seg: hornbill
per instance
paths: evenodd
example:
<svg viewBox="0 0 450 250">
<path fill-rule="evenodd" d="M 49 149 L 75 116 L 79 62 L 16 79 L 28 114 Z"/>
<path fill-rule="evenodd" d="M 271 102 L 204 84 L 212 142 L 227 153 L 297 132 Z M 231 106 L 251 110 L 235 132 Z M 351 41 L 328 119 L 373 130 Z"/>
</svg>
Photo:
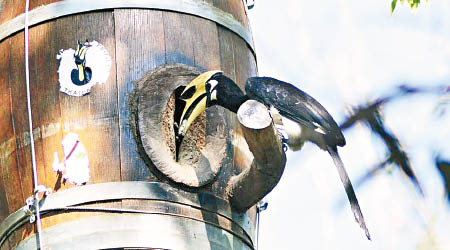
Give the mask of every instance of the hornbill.
<svg viewBox="0 0 450 250">
<path fill-rule="evenodd" d="M 219 105 L 236 114 L 241 104 L 250 99 L 258 101 L 267 106 L 283 142 L 287 144 L 293 151 L 300 150 L 306 140 L 312 142 L 322 149 L 328 151 L 336 166 L 343 184 L 356 220 L 370 241 L 370 235 L 366 226 L 352 185 L 337 150 L 337 146 L 344 146 L 346 142 L 341 130 L 332 117 L 320 103 L 306 93 L 291 84 L 270 77 L 251 77 L 246 82 L 245 88 L 246 94 L 238 87 L 234 81 L 227 77 L 220 71 L 209 71 L 200 75 L 189 83 L 178 97 L 178 102 L 185 104 L 179 106 L 179 110 L 175 112 L 176 123 L 180 126 L 176 127 L 176 139 L 179 146 L 189 127 L 195 119 L 199 115 L 207 108 L 214 105 Z"/>
<path fill-rule="evenodd" d="M 88 43 L 83 44 L 79 42 L 78 42 L 76 51 L 75 51 L 74 55 L 75 63 L 77 67 L 77 69 L 73 69 L 71 73 L 71 77 L 72 81 L 75 85 L 81 86 L 86 84 L 91 80 L 92 76 L 92 72 L 91 68 L 87 67 L 86 66 L 86 58 L 85 60 L 86 53 L 89 47 Z"/>
</svg>

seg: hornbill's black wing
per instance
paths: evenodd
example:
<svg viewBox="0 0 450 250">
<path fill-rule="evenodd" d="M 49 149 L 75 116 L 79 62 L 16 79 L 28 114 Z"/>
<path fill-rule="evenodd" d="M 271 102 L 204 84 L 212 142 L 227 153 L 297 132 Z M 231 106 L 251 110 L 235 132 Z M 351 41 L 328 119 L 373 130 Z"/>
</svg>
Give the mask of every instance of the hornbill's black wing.
<svg viewBox="0 0 450 250">
<path fill-rule="evenodd" d="M 292 85 L 288 83 L 271 78 L 265 77 L 252 77 L 247 80 L 245 88 L 247 96 L 263 103 L 268 106 L 274 106 L 279 112 L 283 116 L 302 125 L 318 131 L 331 140 L 326 140 L 327 146 L 326 150 L 329 152 L 335 164 L 351 205 L 352 210 L 356 220 L 364 230 L 369 240 L 370 235 L 366 225 L 353 188 L 347 173 L 337 151 L 337 146 L 345 146 L 345 139 L 338 125 L 322 105 L 309 95 Z"/>
<path fill-rule="evenodd" d="M 281 115 L 304 126 L 308 127 L 314 130 L 318 129 L 323 133 L 334 136 L 337 140 L 336 145 L 345 146 L 345 140 L 339 127 L 331 116 L 322 105 L 311 96 L 289 83 L 268 77 L 252 77 L 247 80 L 245 88 L 247 96 L 250 98 L 261 102 L 268 106 L 272 105 L 279 111 Z"/>
</svg>

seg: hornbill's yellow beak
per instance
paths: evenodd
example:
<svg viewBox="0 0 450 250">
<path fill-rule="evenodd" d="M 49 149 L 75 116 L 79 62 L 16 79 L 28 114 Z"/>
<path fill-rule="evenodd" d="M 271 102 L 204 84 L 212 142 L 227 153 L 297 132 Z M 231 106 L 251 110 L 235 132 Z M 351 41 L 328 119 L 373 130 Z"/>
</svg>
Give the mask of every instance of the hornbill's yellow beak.
<svg viewBox="0 0 450 250">
<path fill-rule="evenodd" d="M 85 55 L 88 48 L 86 45 L 79 43 L 78 42 L 77 49 L 74 54 L 75 60 L 75 62 L 77 66 L 79 74 L 79 81 L 82 82 L 85 80 L 84 70 L 85 64 Z"/>
<path fill-rule="evenodd" d="M 211 95 L 211 90 L 212 86 L 208 81 L 215 75 L 223 72 L 218 70 L 214 70 L 212 71 L 208 71 L 200 75 L 193 80 L 186 86 L 184 90 L 181 94 L 179 98 L 185 102 L 185 105 L 183 110 L 179 121 L 177 121 L 179 125 L 178 135 L 184 136 L 189 128 L 193 122 L 207 107 L 208 103 L 208 99 L 210 99 L 209 101 L 216 99 L 215 95 Z"/>
</svg>

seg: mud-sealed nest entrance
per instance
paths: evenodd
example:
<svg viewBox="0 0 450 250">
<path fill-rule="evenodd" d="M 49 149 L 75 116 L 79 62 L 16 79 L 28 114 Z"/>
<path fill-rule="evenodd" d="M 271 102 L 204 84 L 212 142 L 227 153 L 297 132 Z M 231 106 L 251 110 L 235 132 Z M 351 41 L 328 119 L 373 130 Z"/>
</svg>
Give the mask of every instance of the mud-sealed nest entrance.
<svg viewBox="0 0 450 250">
<path fill-rule="evenodd" d="M 200 187 L 212 181 L 219 171 L 225 156 L 226 143 L 224 110 L 215 108 L 210 108 L 196 119 L 188 130 L 180 147 L 178 161 L 176 161 L 175 137 L 174 126 L 175 97 L 174 90 L 181 86 L 185 86 L 200 73 L 197 69 L 183 64 L 171 64 L 162 66 L 148 73 L 141 79 L 135 83 L 135 89 L 129 100 L 132 115 L 131 124 L 137 141 L 138 151 L 146 154 L 153 164 L 158 170 L 172 180 L 193 187 Z"/>
</svg>

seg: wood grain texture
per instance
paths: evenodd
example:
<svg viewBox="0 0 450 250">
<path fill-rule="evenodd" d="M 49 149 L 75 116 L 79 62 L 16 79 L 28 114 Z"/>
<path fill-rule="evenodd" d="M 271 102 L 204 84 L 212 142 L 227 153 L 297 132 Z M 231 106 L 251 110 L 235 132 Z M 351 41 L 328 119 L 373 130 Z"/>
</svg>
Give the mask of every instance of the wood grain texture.
<svg viewBox="0 0 450 250">
<path fill-rule="evenodd" d="M 1 24 L 12 19 L 17 16 L 24 13 L 25 11 L 25 1 L 21 0 L 2 0 L 4 1 L 0 1 L 0 24 Z M 55 2 L 58 2 L 62 0 L 30 0 L 30 10 L 31 10 L 37 7 Z"/>
<path fill-rule="evenodd" d="M 13 18 L 25 12 L 25 1 L 21 0 L 2 0 L 4 1 L 0 1 L 0 14 L 0 24 Z M 30 0 L 30 10 L 31 10 L 37 7 L 51 3 L 60 1 L 62 0 Z"/>
<path fill-rule="evenodd" d="M 163 12 L 164 32 L 165 45 L 166 63 L 168 64 L 177 63 L 181 63 L 186 64 L 190 66 L 195 66 L 194 59 L 194 49 L 192 41 L 196 36 L 194 31 L 190 29 L 192 20 L 195 17 L 187 16 L 188 15 L 172 12 Z"/>
<path fill-rule="evenodd" d="M 252 51 L 248 47 L 246 43 L 239 37 L 225 29 L 223 29 L 232 35 L 225 35 L 228 41 L 231 40 L 232 51 L 234 64 L 234 81 L 238 83 L 243 90 L 244 88 L 245 82 L 248 77 L 255 76 L 257 75 L 257 66 L 256 59 Z M 241 174 L 251 163 L 252 159 L 252 155 L 245 140 L 242 129 L 237 120 L 236 116 L 230 118 L 230 136 L 232 141 L 233 161 L 232 168 L 235 174 Z M 253 208 L 249 208 L 245 213 L 250 217 L 254 227 L 256 227 L 256 206 L 253 206 Z M 231 58 L 227 59 L 231 61 Z M 233 75 L 233 72 L 229 73 Z"/>
<path fill-rule="evenodd" d="M 234 70 L 235 81 L 239 87 L 243 90 L 245 89 L 245 83 L 248 78 L 253 75 L 253 73 L 255 70 L 249 61 L 248 54 L 249 56 L 249 50 L 244 41 L 238 37 L 233 34 L 229 39 L 232 45 L 232 57 L 234 65 L 235 65 Z M 233 169 L 235 172 L 237 174 L 245 170 L 251 162 L 252 158 L 242 132 L 242 130 L 235 116 L 231 116 L 230 121 L 232 130 L 230 131 L 233 143 Z"/>
<path fill-rule="evenodd" d="M 60 92 L 59 97 L 63 128 L 64 135 L 70 132 L 78 133 L 80 139 L 87 151 L 88 155 L 91 178 L 88 183 L 96 183 L 114 181 L 120 181 L 119 142 L 119 133 L 117 109 L 117 89 L 115 75 L 115 65 L 113 64 L 107 82 L 102 85 L 97 85 L 93 87 L 90 94 L 82 97 L 75 97 L 69 96 Z M 96 40 L 106 48 L 114 63 L 115 45 L 113 12 L 95 12 L 57 19 L 56 24 L 56 29 L 58 33 L 57 39 L 59 42 L 58 46 L 63 49 L 76 48 L 76 41 Z"/>
<path fill-rule="evenodd" d="M 119 131 L 117 109 L 117 88 L 115 76 L 115 63 L 112 64 L 107 82 L 93 87 L 90 94 L 82 97 L 75 97 L 69 96 L 59 91 L 59 84 L 56 78 L 56 73 L 59 65 L 56 59 L 56 55 L 60 49 L 76 48 L 77 41 L 97 41 L 105 47 L 113 62 L 115 58 L 115 46 L 113 12 L 99 12 L 61 18 L 48 23 L 50 27 L 47 35 L 41 35 L 50 39 L 48 43 L 44 42 L 40 46 L 48 61 L 50 78 L 52 88 L 47 91 L 45 98 L 40 98 L 43 104 L 47 103 L 55 105 L 51 107 L 47 107 L 45 112 L 50 112 L 41 120 L 42 131 L 46 131 L 47 135 L 43 140 L 46 151 L 44 155 L 47 177 L 47 185 L 57 191 L 68 188 L 74 187 L 74 185 L 63 181 L 60 174 L 56 175 L 51 168 L 54 152 L 58 152 L 58 158 L 62 161 L 64 155 L 61 143 L 65 135 L 72 132 L 78 134 L 80 142 L 85 146 L 88 155 L 90 174 L 90 179 L 87 184 L 115 181 L 120 181 Z M 50 217 L 43 220 L 43 228 L 49 227 L 70 220 L 75 220 L 85 216 L 92 216 L 94 213 L 85 213 L 81 215 L 67 215 Z"/>
<path fill-rule="evenodd" d="M 284 170 L 286 159 L 280 140 L 268 111 L 264 105 L 253 100 L 249 100 L 240 107 L 237 114 L 244 136 L 253 155 L 254 159 L 250 167 L 246 169 L 238 175 L 231 178 L 227 189 L 230 199 L 231 205 L 238 211 L 243 212 L 253 206 L 273 189 L 278 182 Z"/>
<path fill-rule="evenodd" d="M 4 0 L 2 6 L 2 10 L 0 13 L 0 24 L 1 24 L 13 18 L 22 13 L 24 13 L 25 7 L 25 2 L 20 0 Z"/>
<path fill-rule="evenodd" d="M 31 167 L 26 167 L 31 165 L 31 156 L 28 129 L 28 121 L 26 115 L 26 100 L 24 92 L 25 85 L 24 70 L 23 34 L 17 34 L 13 37 L 7 40 L 8 47 L 5 49 L 10 56 L 4 58 L 9 60 L 4 61 L 9 65 L 6 71 L 8 76 L 6 86 L 9 90 L 10 94 L 10 109 L 9 126 L 14 133 L 9 132 L 5 138 L 3 150 L 5 154 L 0 163 L 2 170 L 1 172 L 8 201 L 9 213 L 12 213 L 21 208 L 25 203 L 25 199 L 32 194 L 33 186 Z M 22 238 L 22 232 L 15 231 L 8 239 L 10 248 L 13 248 Z M 26 226 L 24 230 L 31 232 L 31 226 Z M 37 150 L 37 161 L 39 161 L 39 155 L 42 151 Z M 14 98 L 17 92 L 19 99 Z M 8 131 L 5 125 L 5 131 Z"/>
<path fill-rule="evenodd" d="M 205 19 L 191 16 L 187 16 L 190 21 L 191 38 L 190 42 L 192 43 L 193 49 L 194 64 L 200 71 L 217 70 L 221 69 L 220 52 L 220 48 L 218 34 L 218 25 L 215 23 Z M 205 111 L 207 120 L 206 133 L 208 135 L 217 134 L 218 131 L 222 130 L 227 131 L 226 122 L 226 111 L 219 107 L 210 107 Z M 212 185 L 205 186 L 204 189 L 210 190 L 215 193 L 220 197 L 225 197 L 220 180 L 228 178 L 222 174 L 227 170 L 221 170 L 218 177 L 216 179 L 217 181 L 212 182 Z M 227 159 L 220 163 L 222 166 L 218 169 L 223 169 L 226 165 Z M 207 144 L 211 144 L 212 136 L 207 137 Z M 221 150 L 218 150 L 217 153 L 220 154 Z"/>
<path fill-rule="evenodd" d="M 94 11 L 114 9 L 115 8 L 130 8 L 153 9 L 157 9 L 170 11 L 203 17 L 204 18 L 218 23 L 234 31 L 246 40 L 252 48 L 254 47 L 252 38 L 249 30 L 233 17 L 233 15 L 200 0 L 186 0 L 181 3 L 177 0 L 155 1 L 148 3 L 138 0 L 109 0 L 93 2 L 89 0 L 81 0 L 77 1 L 62 1 L 45 5 L 30 11 L 30 25 L 40 24 L 47 21 L 65 16 Z M 22 14 L 0 26 L 0 40 L 22 30 L 23 29 L 24 15 Z M 238 10 L 244 11 L 242 4 Z"/>
<path fill-rule="evenodd" d="M 220 0 L 213 0 L 213 5 L 218 8 L 223 10 L 224 11 L 229 13 L 246 28 L 248 29 L 249 27 L 248 19 L 246 14 L 245 7 L 242 0 L 226 0 L 228 1 Z"/>
<path fill-rule="evenodd" d="M 242 14 L 244 9 L 243 6 L 243 1 L 241 0 L 229 0 L 228 3 L 228 12 L 232 14 L 234 18 L 242 24 L 244 24 L 246 23 L 246 19 L 245 18 Z M 246 26 L 245 26 L 246 28 L 248 27 Z"/>
<path fill-rule="evenodd" d="M 224 116 L 225 124 L 221 125 L 225 127 L 226 132 L 227 130 L 227 148 L 226 150 L 227 156 L 224 160 L 223 165 L 216 182 L 214 182 L 211 188 L 217 195 L 223 198 L 227 198 L 226 193 L 226 187 L 229 179 L 235 172 L 233 168 L 233 157 L 234 157 L 232 148 L 230 132 L 233 128 L 232 126 L 233 122 L 230 122 L 235 118 L 235 114 L 224 109 L 220 107 L 213 106 L 207 110 L 207 114 L 209 109 L 217 109 L 221 111 L 221 115 Z M 234 80 L 234 74 L 235 68 L 233 57 L 232 39 L 233 33 L 219 25 L 216 25 L 217 27 L 218 53 L 215 57 L 219 60 L 220 64 L 218 68 L 224 72 L 224 74 Z M 208 117 L 208 119 L 213 119 L 213 117 Z"/>
<path fill-rule="evenodd" d="M 39 171 L 40 183 L 52 188 L 54 188 L 58 179 L 56 173 L 52 171 L 53 156 L 53 152 L 61 152 L 62 128 L 57 126 L 61 121 L 61 112 L 59 102 L 59 91 L 56 71 L 58 65 L 55 59 L 55 52 L 59 50 L 56 37 L 55 28 L 55 21 L 32 27 L 29 34 L 30 68 L 30 88 L 32 104 L 32 117 L 34 126 L 39 128 L 40 136 L 38 141 L 42 151 L 41 159 L 38 166 Z"/>
<path fill-rule="evenodd" d="M 234 52 L 233 50 L 234 55 L 235 65 L 239 65 L 239 67 L 235 67 L 236 82 L 243 90 L 245 87 L 245 83 L 248 78 L 255 75 L 256 71 L 252 62 L 252 56 L 244 40 L 236 36 L 233 36 L 233 44 Z"/>
<path fill-rule="evenodd" d="M 184 63 L 203 70 L 221 69 L 242 87 L 249 76 L 256 75 L 256 61 L 245 41 L 229 30 L 206 19 L 178 13 L 143 9 L 118 9 L 109 11 L 100 11 L 63 17 L 30 28 L 30 64 L 32 104 L 39 174 L 39 182 L 53 188 L 58 182 L 58 177 L 52 170 L 53 152 L 58 152 L 60 160 L 63 156 L 61 141 L 68 132 L 78 133 L 88 152 L 92 180 L 87 184 L 114 181 L 160 181 L 149 169 L 136 151 L 136 144 L 129 126 L 130 112 L 127 95 L 133 90 L 133 81 L 142 77 L 144 73 L 166 63 Z M 0 124 L 7 126 L 0 133 L 0 144 L 12 139 L 8 145 L 12 145 L 10 157 L 2 158 L 0 170 L 0 221 L 5 213 L 14 211 L 24 204 L 24 200 L 32 191 L 30 148 L 27 139 L 28 123 L 26 114 L 23 55 L 23 32 L 4 40 L 0 45 L 0 102 L 11 100 L 10 106 L 2 106 L 0 110 L 7 112 L 0 117 Z M 106 47 L 113 61 L 111 72 L 107 83 L 95 86 L 89 95 L 82 97 L 71 97 L 59 92 L 56 71 L 59 66 L 55 57 L 59 49 L 75 48 L 77 40 L 98 40 Z M 226 197 L 226 185 L 231 175 L 239 174 L 244 169 L 235 167 L 231 133 L 228 137 L 228 160 L 224 164 L 227 169 L 220 171 L 216 182 L 202 189 L 220 197 Z M 247 27 L 245 12 L 241 0 L 224 1 L 210 0 L 200 0 L 230 12 Z M 7 3 L 8 13 L 0 13 L 0 24 L 6 15 L 12 17 L 23 12 L 22 3 L 13 0 Z M 224 126 L 232 130 L 239 129 L 234 114 L 214 106 L 229 120 Z M 81 217 L 68 215 L 45 219 L 44 228 L 69 219 L 74 220 Z M 34 230 L 25 228 L 11 236 L 11 247 Z M 116 207 L 141 206 L 140 201 L 125 201 L 110 204 Z M 31 1 L 33 8 L 56 0 Z M 216 217 L 204 213 L 211 221 L 220 222 Z M 208 120 L 216 120 L 207 111 Z M 3 56 L 9 56 L 11 50 L 11 58 L 3 61 Z M 74 187 L 67 183 L 61 189 Z M 7 83 L 2 87 L 2 75 Z M 6 209 L 3 205 L 5 200 L 9 203 Z M 90 216 L 94 213 L 86 213 L 81 216 Z"/>
<path fill-rule="evenodd" d="M 0 127 L 3 129 L 0 129 L 0 142 L 4 142 L 11 138 L 15 134 L 11 125 L 11 104 L 10 97 L 9 78 L 10 56 L 10 40 L 6 40 L 0 44 L 0 58 L 2 59 L 0 62 L 0 112 L 1 116 Z"/>
<path fill-rule="evenodd" d="M 216 23 L 212 22 L 208 20 L 196 17 L 190 16 L 185 16 L 186 19 L 190 19 L 190 29 L 192 32 L 190 41 L 191 41 L 193 48 L 194 65 L 202 71 L 207 70 L 215 70 L 220 69 L 220 59 L 219 44 L 217 27 Z"/>
<path fill-rule="evenodd" d="M 54 22 L 49 22 L 30 29 L 30 53 L 29 57 L 30 61 L 30 88 L 32 107 L 32 115 L 34 127 L 35 144 L 39 184 L 43 184 L 50 188 L 55 189 L 55 184 L 57 180 L 57 175 L 52 171 L 53 152 L 57 152 L 62 150 L 61 146 L 62 132 L 61 128 L 56 128 L 55 125 L 60 123 L 60 119 L 61 115 L 59 103 L 59 90 L 56 76 L 57 64 L 55 59 L 55 55 L 58 50 L 56 36 L 54 31 L 55 27 Z M 23 123 L 20 128 L 15 130 L 19 133 L 19 145 L 18 149 L 23 189 L 25 198 L 31 195 L 32 183 L 30 146 L 28 141 L 28 124 L 25 129 Z M 25 102 L 25 98 L 24 83 L 15 81 L 16 89 L 20 88 L 20 95 L 11 97 L 14 103 L 18 103 Z M 16 242 L 20 241 L 34 231 L 30 225 L 28 225 L 17 232 Z M 14 48 L 20 55 L 23 50 L 23 42 L 15 42 L 14 46 L 19 48 Z M 16 69 L 11 71 L 12 74 L 23 74 L 23 70 Z M 20 109 L 24 110 L 22 105 L 16 105 Z M 24 206 L 24 201 L 17 205 Z M 23 33 L 19 34 L 23 38 Z M 21 81 L 25 80 L 17 77 Z M 24 59 L 19 57 L 22 62 Z"/>
<path fill-rule="evenodd" d="M 28 193 L 24 196 L 25 184 L 21 183 L 23 173 L 19 171 L 19 161 L 17 161 L 17 153 L 14 149 L 10 154 L 5 157 L 0 159 L 1 171 L 4 187 L 6 194 L 9 210 L 9 214 L 15 211 L 25 204 L 25 198 Z M 30 178 L 29 180 L 31 184 L 25 185 L 31 189 L 32 181 Z"/>
<path fill-rule="evenodd" d="M 8 204 L 7 195 L 5 187 L 5 184 L 2 177 L 1 179 L 0 177 L 0 221 L 2 221 L 9 215 L 9 211 Z M 0 176 L 3 176 L 3 172 L 1 166 L 0 169 Z"/>
<path fill-rule="evenodd" d="M 10 159 L 9 165 L 12 169 L 14 161 L 18 170 L 17 177 L 14 169 L 9 173 L 13 174 L 16 182 L 20 181 L 22 184 L 22 189 L 23 197 L 15 202 L 10 202 L 10 209 L 15 208 L 10 212 L 13 212 L 24 204 L 24 198 L 30 196 L 33 191 L 33 181 L 31 165 L 31 153 L 29 137 L 29 130 L 27 112 L 26 94 L 24 59 L 24 38 L 23 33 L 19 33 L 11 38 L 11 51 L 10 74 L 9 83 L 11 91 L 12 121 L 12 125 L 14 129 L 17 140 L 17 159 Z M 37 155 L 43 151 L 41 150 L 36 150 L 36 160 L 43 159 Z M 40 148 L 40 144 L 36 144 L 36 149 Z M 12 182 L 7 182 L 13 184 Z"/>
<path fill-rule="evenodd" d="M 216 7 L 231 14 L 246 27 L 248 26 L 247 23 L 248 21 L 246 16 L 245 7 L 242 0 L 198 0 L 198 1 L 207 3 Z M 0 24 L 5 22 L 25 12 L 25 2 L 22 0 L 5 0 L 0 2 L 0 7 L 2 11 L 0 13 Z M 30 11 L 38 7 L 56 2 L 60 2 L 62 0 L 31 0 L 30 3 Z"/>
<path fill-rule="evenodd" d="M 234 56 L 234 52 L 233 36 L 235 36 L 232 32 L 225 28 L 221 26 L 218 26 L 218 32 L 219 46 L 220 54 L 221 68 L 226 76 L 230 77 L 232 80 L 236 81 L 236 73 Z"/>
<path fill-rule="evenodd" d="M 30 10 L 31 10 L 38 7 L 52 3 L 61 1 L 63 0 L 30 0 Z M 22 2 L 24 2 L 23 0 Z"/>
<path fill-rule="evenodd" d="M 8 216 L 9 212 L 7 196 L 7 189 L 6 185 L 9 183 L 4 182 L 5 175 L 3 175 L 4 163 L 2 162 L 4 158 L 9 157 L 9 153 L 7 151 L 8 145 L 8 141 L 12 138 L 15 145 L 14 132 L 11 125 L 11 118 L 12 120 L 11 111 L 10 95 L 9 80 L 9 68 L 10 40 L 6 40 L 0 44 L 0 58 L 3 58 L 0 61 L 0 105 L 0 127 L 3 129 L 0 129 L 0 221 L 1 221 Z M 12 156 L 15 157 L 15 154 Z"/>
<path fill-rule="evenodd" d="M 165 46 L 163 21 L 163 13 L 160 11 L 154 11 L 135 9 L 118 9 L 114 11 L 115 17 L 116 60 L 117 68 L 117 81 L 118 89 L 120 136 L 121 176 L 122 181 L 155 180 L 155 177 L 151 173 L 136 151 L 137 147 L 129 122 L 130 116 L 130 110 L 127 96 L 133 89 L 133 82 L 141 77 L 144 73 L 165 63 Z"/>
<path fill-rule="evenodd" d="M 154 19 L 154 24 L 151 18 L 140 21 L 147 22 L 147 26 L 141 22 L 135 20 L 136 28 L 141 29 L 143 34 L 148 35 L 146 27 L 155 30 L 157 35 L 152 37 L 160 42 L 150 42 L 148 46 L 158 46 L 158 52 L 151 51 L 155 54 L 164 52 L 164 62 L 181 61 L 198 67 L 203 70 L 219 68 L 223 68 L 234 78 L 238 79 L 247 70 L 240 67 L 235 68 L 232 62 L 236 56 L 225 56 L 228 52 L 218 53 L 222 48 L 231 51 L 236 47 L 242 49 L 238 54 L 243 51 L 249 54 L 245 46 L 235 46 L 236 41 L 244 42 L 224 28 L 204 19 L 175 13 L 163 13 L 158 11 L 136 10 L 117 10 L 117 15 L 113 24 L 106 25 L 100 21 L 97 28 L 89 28 L 91 23 L 97 22 L 96 16 L 102 15 L 98 13 L 81 15 L 62 18 L 31 29 L 31 78 L 36 81 L 32 86 L 33 104 L 32 108 L 37 110 L 32 117 L 39 126 L 35 129 L 37 153 L 39 164 L 44 166 L 44 171 L 39 175 L 43 182 L 55 183 L 57 179 L 49 167 L 53 160 L 53 156 L 51 151 L 56 152 L 60 147 L 60 141 L 65 133 L 86 126 L 93 130 L 84 133 L 83 137 L 93 144 L 101 144 L 102 148 L 95 146 L 91 149 L 99 149 L 100 161 L 111 161 L 110 155 L 117 154 L 113 147 L 108 149 L 108 145 L 102 137 L 91 136 L 105 132 L 113 137 L 120 135 L 114 125 L 118 110 L 124 111 L 123 117 L 127 117 L 127 110 L 125 102 L 121 102 L 122 107 L 118 108 L 118 103 L 114 103 L 117 90 L 107 84 L 95 87 L 92 94 L 86 97 L 78 98 L 72 98 L 60 93 L 54 88 L 45 88 L 50 84 L 55 82 L 56 76 L 50 73 L 57 68 L 56 61 L 52 59 L 55 48 L 65 48 L 74 47 L 74 41 L 84 36 L 89 38 L 89 34 L 96 34 L 98 29 L 107 33 L 110 27 L 120 28 L 120 23 L 130 20 L 130 16 L 122 18 L 119 14 L 124 12 L 159 13 Z M 25 103 L 14 100 L 13 106 L 15 122 L 15 127 L 18 128 L 20 152 L 26 152 L 28 144 L 26 131 L 27 123 L 25 108 Z M 98 177 L 98 182 L 115 179 L 122 174 L 101 170 L 94 168 L 92 173 Z M 148 36 L 143 39 L 130 39 L 132 35 L 136 36 L 139 32 L 131 31 L 126 26 L 126 38 L 132 41 L 149 41 Z M 20 44 L 24 42 L 17 35 L 13 40 L 17 47 L 17 58 L 22 57 Z M 45 136 L 49 126 L 58 126 L 62 129 L 56 129 L 55 138 Z M 16 84 L 12 91 L 23 98 L 24 87 Z M 25 153 L 21 153 L 17 159 L 24 163 L 29 163 L 31 158 Z M 31 179 L 31 173 L 25 169 L 21 169 L 21 175 L 25 179 Z M 119 101 L 125 100 L 127 91 L 122 91 L 118 96 Z M 18 74 L 11 77 L 16 82 L 21 82 L 23 77 Z M 147 62 L 153 63 L 151 59 L 145 58 L 141 64 L 144 68 Z M 26 184 L 25 189 L 27 193 L 31 191 L 31 184 Z M 121 119 L 121 128 L 126 127 L 126 119 Z M 122 58 L 126 57 L 135 61 L 137 56 L 125 56 L 121 54 Z M 161 26 L 161 16 L 165 17 L 165 25 Z M 226 42 L 219 43 L 218 33 Z M 159 59 L 158 65 L 162 62 L 161 54 L 154 57 Z M 113 51 L 120 47 L 112 42 Z M 83 21 L 81 16 L 94 16 Z M 245 76 L 236 81 L 243 83 Z M 113 33 L 115 38 L 120 36 L 120 30 L 117 34 Z M 49 65 L 42 68 L 32 65 Z M 55 35 L 57 29 L 63 35 Z M 130 63 L 123 63 L 130 68 Z M 44 96 L 41 101 L 37 96 Z M 120 133 L 121 138 L 127 133 Z M 93 129 L 102 126 L 107 128 Z M 139 46 L 141 51 L 144 46 Z M 160 37 L 163 32 L 164 38 Z M 22 66 L 18 63 L 16 67 Z M 131 157 L 120 157 L 123 159 Z"/>
</svg>

